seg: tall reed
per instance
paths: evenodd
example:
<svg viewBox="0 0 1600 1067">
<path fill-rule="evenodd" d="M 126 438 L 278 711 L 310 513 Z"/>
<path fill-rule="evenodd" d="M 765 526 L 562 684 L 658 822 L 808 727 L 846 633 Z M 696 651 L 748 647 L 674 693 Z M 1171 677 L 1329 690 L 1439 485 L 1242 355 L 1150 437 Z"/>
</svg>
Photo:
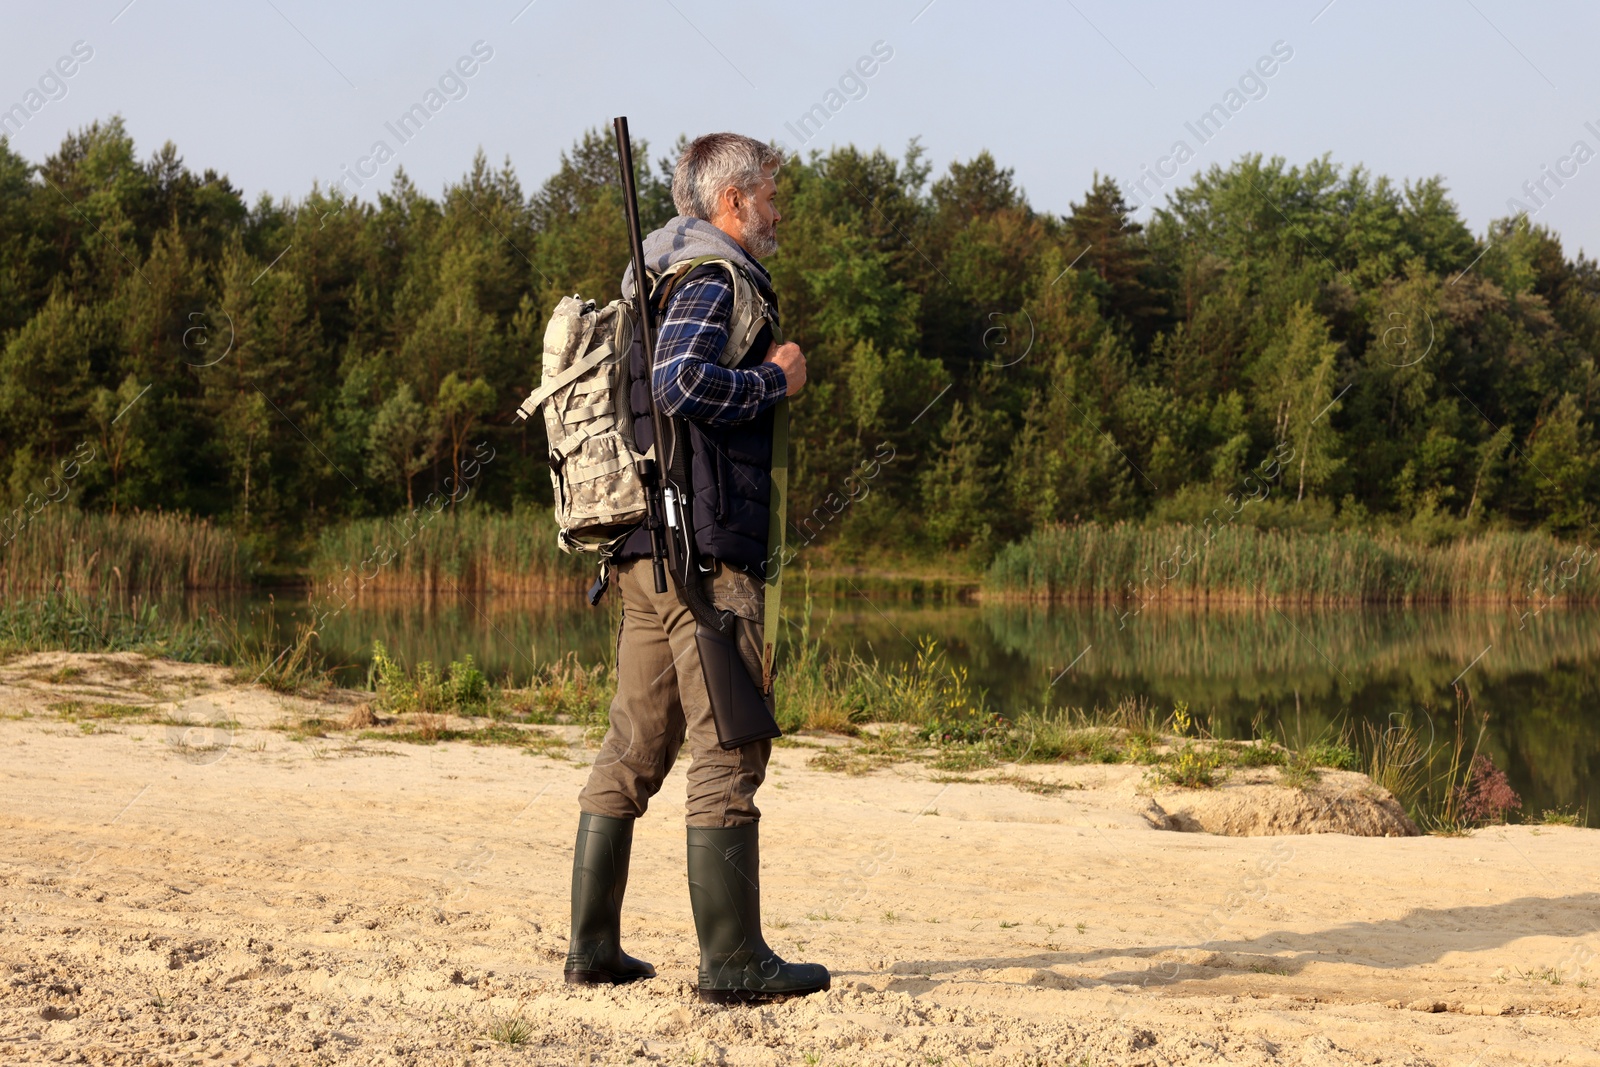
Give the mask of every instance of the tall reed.
<svg viewBox="0 0 1600 1067">
<path fill-rule="evenodd" d="M 117 515 L 83 512 L 58 503 L 30 517 L 9 543 L 0 548 L 0 593 L 7 596 L 50 589 L 69 589 L 76 592 L 140 594 L 233 587 L 245 583 L 251 567 L 232 532 L 207 520 L 169 513 L 136 512 Z"/>
<path fill-rule="evenodd" d="M 1600 597 L 1595 554 L 1585 546 L 1563 542 L 1543 532 L 1488 532 L 1433 546 L 1408 541 L 1395 534 L 1346 531 L 1289 533 L 1232 525 L 1206 530 L 1192 526 L 1087 523 L 1041 529 L 1000 551 L 986 575 L 985 590 L 991 594 L 1032 599 L 1078 599 L 1141 603 L 1152 601 L 1230 601 L 1326 603 L 1381 602 L 1396 603 L 1592 601 Z"/>
<path fill-rule="evenodd" d="M 535 593 L 573 590 L 592 581 L 598 562 L 596 557 L 567 555 L 557 548 L 554 520 L 548 508 L 520 509 L 506 515 L 473 508 L 455 508 L 433 513 L 424 508 L 409 516 L 351 521 L 321 531 L 309 567 L 314 583 L 349 591 L 421 591 L 447 594 L 455 591 Z"/>
<path fill-rule="evenodd" d="M 1387 727 L 1365 724 L 1363 742 L 1363 768 L 1373 781 L 1391 792 L 1417 824 L 1428 832 L 1459 833 L 1479 823 L 1463 804 L 1471 773 L 1487 735 L 1488 715 L 1473 711 L 1463 691 L 1457 688 L 1454 737 L 1436 737 L 1433 732 L 1431 711 L 1426 739 L 1412 718 L 1392 719 Z"/>
</svg>

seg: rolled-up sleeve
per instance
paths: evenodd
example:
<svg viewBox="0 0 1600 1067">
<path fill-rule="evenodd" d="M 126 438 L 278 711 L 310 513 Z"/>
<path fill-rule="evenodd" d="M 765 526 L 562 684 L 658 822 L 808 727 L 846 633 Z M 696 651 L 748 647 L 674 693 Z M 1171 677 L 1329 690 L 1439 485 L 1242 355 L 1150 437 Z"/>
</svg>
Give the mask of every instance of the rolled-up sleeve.
<svg viewBox="0 0 1600 1067">
<path fill-rule="evenodd" d="M 717 361 L 727 343 L 727 326 L 733 307 L 732 287 L 723 278 L 711 275 L 688 281 L 670 297 L 657 337 L 653 389 L 663 412 L 713 424 L 730 424 L 749 421 L 787 394 L 786 374 L 775 364 L 765 363 L 745 370 L 720 367 Z"/>
</svg>

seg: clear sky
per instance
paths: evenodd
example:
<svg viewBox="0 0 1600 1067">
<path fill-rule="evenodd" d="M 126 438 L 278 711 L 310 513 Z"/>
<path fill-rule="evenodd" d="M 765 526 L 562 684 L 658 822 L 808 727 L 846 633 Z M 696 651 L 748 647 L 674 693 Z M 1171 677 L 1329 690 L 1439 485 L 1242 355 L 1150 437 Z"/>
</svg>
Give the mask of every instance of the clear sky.
<svg viewBox="0 0 1600 1067">
<path fill-rule="evenodd" d="M 463 173 L 480 145 L 496 165 L 507 156 L 531 192 L 579 134 L 623 112 L 658 155 L 680 135 L 729 128 L 811 150 L 842 142 L 899 152 L 919 135 L 937 169 L 986 148 L 1014 172 L 1036 208 L 1063 213 L 1101 170 L 1129 185 L 1145 167 L 1166 169 L 1168 189 L 1204 167 L 1256 151 L 1302 162 L 1322 154 L 1399 179 L 1441 175 L 1476 233 L 1515 197 L 1561 235 L 1569 253 L 1600 250 L 1600 158 L 1573 159 L 1575 141 L 1600 154 L 1600 5 L 1572 1 L 1532 4 L 1500 0 L 1288 0 L 1224 3 L 1086 1 L 1029 4 L 954 0 L 790 4 L 681 0 L 581 4 L 571 0 L 349 3 L 307 0 L 92 0 L 7 5 L 0 43 L 0 113 L 20 103 L 31 115 L 11 122 L 13 148 L 36 162 L 55 149 L 66 131 L 120 112 L 144 156 L 170 138 L 193 169 L 217 168 L 250 195 L 296 196 L 364 166 L 369 194 L 400 164 L 430 193 Z M 390 127 L 415 103 L 434 107 L 403 142 Z M 1542 207 L 1523 194 L 1523 183 L 1543 179 Z M 1189 129 L 1216 103 L 1227 117 Z M 379 140 L 394 154 L 381 164 L 369 156 Z M 1183 140 L 1194 156 L 1162 163 Z M 1545 176 L 1544 166 L 1567 172 L 1560 187 Z"/>
</svg>

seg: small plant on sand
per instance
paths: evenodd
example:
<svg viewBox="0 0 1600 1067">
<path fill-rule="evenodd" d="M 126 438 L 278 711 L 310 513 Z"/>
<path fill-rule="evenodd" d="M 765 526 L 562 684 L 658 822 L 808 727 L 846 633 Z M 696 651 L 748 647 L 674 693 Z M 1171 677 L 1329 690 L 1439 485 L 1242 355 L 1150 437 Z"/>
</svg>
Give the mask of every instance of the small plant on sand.
<svg viewBox="0 0 1600 1067">
<path fill-rule="evenodd" d="M 558 660 L 540 665 L 524 690 L 505 688 L 497 691 L 489 704 L 489 713 L 496 717 L 541 724 L 570 723 L 588 726 L 605 724 L 608 719 L 608 710 L 616 689 L 615 663 L 582 664 L 575 652 L 569 652 Z"/>
<path fill-rule="evenodd" d="M 1316 767 L 1303 753 L 1295 753 L 1281 765 L 1277 783 L 1287 788 L 1305 790 L 1317 781 L 1319 777 Z"/>
<path fill-rule="evenodd" d="M 78 723 L 99 720 L 149 722 L 160 721 L 159 709 L 153 706 L 87 702 L 74 700 L 50 704 L 47 709 L 67 721 Z"/>
<path fill-rule="evenodd" d="M 225 649 L 224 658 L 233 665 L 236 681 L 262 685 L 276 692 L 323 692 L 332 685 L 331 672 L 324 662 L 317 641 L 317 630 L 308 622 L 296 622 L 293 638 L 284 636 L 278 626 L 275 599 L 270 597 L 268 605 L 261 609 L 265 621 L 257 634 L 242 630 L 233 616 L 224 614 L 213 607 L 209 608 L 209 626 Z"/>
<path fill-rule="evenodd" d="M 1290 788 L 1306 790 L 1320 778 L 1319 769 L 1354 770 L 1359 765 L 1359 757 L 1350 743 L 1348 727 L 1335 733 L 1331 727 L 1325 727 L 1315 735 L 1308 738 L 1296 719 L 1295 737 L 1291 739 L 1286 728 L 1282 730 L 1282 757 L 1279 761 L 1281 768 L 1277 784 Z"/>
<path fill-rule="evenodd" d="M 1042 796 L 1054 796 L 1063 792 L 1084 789 L 1084 785 L 1080 783 L 1063 783 L 1038 780 L 1015 774 L 1002 774 L 984 780 L 990 783 L 1010 785 L 1025 792 Z"/>
<path fill-rule="evenodd" d="M 995 757 L 983 747 L 973 746 L 954 746 L 943 749 L 930 765 L 937 770 L 961 772 L 981 769 L 994 766 L 996 762 Z"/>
<path fill-rule="evenodd" d="M 1465 785 L 1486 732 L 1487 716 L 1480 717 L 1476 740 L 1469 750 L 1466 744 L 1466 700 L 1461 690 L 1457 689 L 1458 710 L 1454 743 L 1441 754 L 1436 746 L 1431 746 L 1427 754 L 1428 777 L 1425 796 L 1426 809 L 1418 821 L 1425 824 L 1430 832 L 1448 835 L 1465 834 L 1473 824 L 1462 815 L 1461 804 L 1466 795 Z"/>
<path fill-rule="evenodd" d="M 986 692 L 971 689 L 966 668 L 949 664 L 937 642 L 931 636 L 919 639 L 915 663 L 909 669 L 890 673 L 887 678 L 889 693 L 903 709 L 900 719 L 912 721 L 945 718 L 951 720 L 992 720 L 1000 717 L 988 714 Z"/>
<path fill-rule="evenodd" d="M 446 728 L 448 720 L 443 716 L 426 712 L 412 714 L 411 719 L 416 736 L 422 743 L 431 744 L 437 742 Z"/>
<path fill-rule="evenodd" d="M 1545 967 L 1539 969 L 1525 972 L 1518 970 L 1518 977 L 1529 982 L 1543 982 L 1553 986 L 1561 985 L 1563 980 L 1561 975 L 1555 967 Z"/>
<path fill-rule="evenodd" d="M 434 716 L 450 713 L 469 714 L 482 711 L 488 702 L 489 688 L 486 680 L 469 654 L 464 660 L 452 662 L 442 675 L 433 662 L 424 660 L 412 672 L 392 656 L 381 641 L 375 641 L 372 661 L 367 684 L 378 693 L 377 706 L 382 710 L 422 716 Z"/>
<path fill-rule="evenodd" d="M 1180 700 L 1175 702 L 1174 709 L 1169 720 L 1171 726 L 1174 733 L 1180 736 L 1186 736 L 1195 725 L 1189 710 L 1189 704 L 1185 701 Z"/>
<path fill-rule="evenodd" d="M 514 1046 L 518 1046 L 528 1043 L 533 1035 L 533 1029 L 530 1023 L 523 1017 L 519 1015 L 513 1017 L 496 1019 L 490 1025 L 487 1031 L 487 1036 L 497 1043 Z"/>
<path fill-rule="evenodd" d="M 1129 697 L 1121 700 L 1113 707 L 1104 713 L 1097 710 L 1096 715 L 1102 724 L 1120 731 L 1131 740 L 1137 740 L 1150 747 L 1159 741 L 1162 732 L 1159 714 L 1147 700 Z"/>
<path fill-rule="evenodd" d="M 1157 757 L 1152 747 L 1147 740 L 1139 736 L 1128 737 L 1125 750 L 1126 758 L 1129 762 L 1145 764 L 1154 762 Z"/>
<path fill-rule="evenodd" d="M 1283 766 L 1289 762 L 1289 756 L 1282 747 L 1265 740 L 1258 740 L 1251 742 L 1224 742 L 1227 758 L 1235 766 L 1243 768 L 1254 768 L 1274 766 Z"/>
<path fill-rule="evenodd" d="M 1008 760 L 1019 763 L 1078 761 L 1101 763 L 1118 763 L 1126 758 L 1121 733 L 1113 727 L 1098 724 L 1090 716 L 1070 710 L 1046 711 L 1022 715 L 1015 723 L 1007 754 Z"/>
<path fill-rule="evenodd" d="M 1584 822 L 1583 818 L 1576 810 L 1570 811 L 1559 809 L 1545 809 L 1540 815 L 1537 821 L 1542 825 L 1581 826 Z"/>
<path fill-rule="evenodd" d="M 286 719 L 271 728 L 284 731 L 290 740 L 301 741 L 327 737 L 328 731 L 342 729 L 341 725 L 333 720 L 320 716 L 305 716 L 293 721 Z"/>
<path fill-rule="evenodd" d="M 957 718 L 937 718 L 923 725 L 917 732 L 918 739 L 940 745 L 966 745 L 977 744 L 1007 738 L 1012 726 L 1005 718 L 997 713 L 990 713 L 985 715 L 973 714 Z"/>
<path fill-rule="evenodd" d="M 1217 773 L 1221 764 L 1218 748 L 1214 745 L 1202 746 L 1194 742 L 1185 742 L 1177 751 L 1163 755 L 1151 770 L 1158 780 L 1185 788 L 1208 788 L 1218 784 L 1222 777 Z"/>
<path fill-rule="evenodd" d="M 489 686 L 486 678 L 469 653 L 463 661 L 452 661 L 448 670 L 448 695 L 451 705 L 460 710 L 480 708 L 488 702 Z"/>
<path fill-rule="evenodd" d="M 1358 756 L 1351 746 L 1342 738 L 1331 740 L 1318 740 L 1303 750 L 1302 754 L 1307 764 L 1316 768 L 1327 768 L 1339 770 L 1352 770 L 1358 765 Z"/>
<path fill-rule="evenodd" d="M 884 760 L 860 754 L 853 749 L 840 747 L 828 749 L 808 759 L 808 766 L 815 769 L 856 776 L 867 775 L 887 764 Z"/>
</svg>

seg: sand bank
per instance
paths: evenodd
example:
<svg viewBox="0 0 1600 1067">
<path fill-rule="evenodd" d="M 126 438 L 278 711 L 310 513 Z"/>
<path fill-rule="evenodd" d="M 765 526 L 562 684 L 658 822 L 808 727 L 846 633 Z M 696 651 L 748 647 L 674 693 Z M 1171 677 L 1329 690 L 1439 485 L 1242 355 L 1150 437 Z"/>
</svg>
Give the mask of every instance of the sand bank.
<svg viewBox="0 0 1600 1067">
<path fill-rule="evenodd" d="M 588 752 L 577 729 L 539 755 L 505 747 L 303 738 L 270 728 L 311 715 L 342 719 L 361 697 L 337 692 L 320 703 L 229 685 L 223 669 L 116 657 L 41 656 L 0 667 L 0 1028 L 0 1063 L 130 1064 L 1305 1064 L 1600 1064 L 1596 982 L 1600 977 L 1600 834 L 1570 827 L 1499 827 L 1463 837 L 1357 837 L 1331 833 L 1233 837 L 1159 829 L 1157 818 L 1127 767 L 1047 768 L 1059 789 L 1036 794 L 1010 784 L 945 781 L 922 765 L 897 766 L 854 777 L 810 769 L 808 747 L 779 747 L 762 800 L 766 933 L 780 952 L 830 966 L 833 992 L 759 1009 L 716 1010 L 694 1002 L 695 944 L 684 881 L 681 766 L 639 827 L 624 926 L 628 950 L 657 964 L 658 979 L 612 992 L 569 991 L 562 983 L 571 835 Z M 48 707 L 69 700 L 153 705 L 172 725 L 113 718 L 66 721 Z"/>
</svg>

